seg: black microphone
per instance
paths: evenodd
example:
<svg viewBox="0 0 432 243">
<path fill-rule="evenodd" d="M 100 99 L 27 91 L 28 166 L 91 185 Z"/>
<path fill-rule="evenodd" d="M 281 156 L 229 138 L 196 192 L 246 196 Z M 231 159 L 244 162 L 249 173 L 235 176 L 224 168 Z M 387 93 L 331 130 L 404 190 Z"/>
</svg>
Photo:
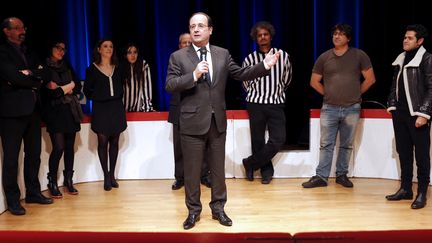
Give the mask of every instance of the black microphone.
<svg viewBox="0 0 432 243">
<path fill-rule="evenodd" d="M 207 53 L 206 47 L 201 47 L 200 50 L 200 60 L 202 61 L 206 61 L 206 57 Z M 206 77 L 206 73 L 205 72 L 202 76 L 202 80 L 205 81 L 206 81 L 207 75 Z"/>
</svg>

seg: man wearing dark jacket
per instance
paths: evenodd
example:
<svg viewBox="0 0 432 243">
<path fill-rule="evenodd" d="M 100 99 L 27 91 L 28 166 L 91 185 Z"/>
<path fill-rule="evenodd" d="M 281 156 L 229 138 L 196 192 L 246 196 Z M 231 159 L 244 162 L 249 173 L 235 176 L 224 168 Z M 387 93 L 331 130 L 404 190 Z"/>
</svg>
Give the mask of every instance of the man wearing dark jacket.
<svg viewBox="0 0 432 243">
<path fill-rule="evenodd" d="M 408 26 L 403 40 L 403 48 L 404 52 L 399 55 L 393 63 L 395 69 L 391 90 L 388 101 L 388 110 L 392 115 L 396 146 L 399 157 L 401 172 L 401 185 L 399 190 L 394 194 L 385 196 L 387 200 L 394 201 L 413 198 L 412 184 L 413 170 L 413 154 L 415 154 L 417 169 L 418 186 L 416 198 L 411 205 L 411 209 L 418 209 L 423 208 L 426 204 L 426 196 L 430 178 L 430 120 L 432 113 L 432 55 L 422 46 L 428 34 L 426 28 L 421 25 L 417 24 Z"/>
<path fill-rule="evenodd" d="M 181 49 L 171 54 L 168 67 L 165 89 L 169 92 L 180 93 L 180 110 L 179 121 L 182 151 L 184 156 L 184 171 L 186 203 L 189 213 L 183 224 L 184 229 L 191 229 L 199 221 L 202 208 L 200 197 L 200 187 L 201 167 L 205 152 L 208 157 L 211 179 L 211 199 L 210 206 L 213 219 L 218 220 L 221 225 L 232 226 L 232 221 L 223 210 L 227 200 L 227 193 L 225 179 L 225 149 L 227 122 L 225 99 L 225 88 L 229 76 L 237 80 L 248 80 L 269 74 L 269 69 L 276 64 L 281 53 L 268 54 L 262 63 L 252 66 L 243 68 L 234 62 L 227 49 L 208 44 L 213 30 L 212 20 L 207 14 L 200 12 L 192 15 L 189 21 L 189 28 L 192 39 L 192 45 Z"/>
<path fill-rule="evenodd" d="M 40 165 L 41 141 L 41 122 L 38 109 L 39 99 L 38 91 L 42 81 L 41 77 L 42 69 L 36 57 L 29 52 L 22 43 L 25 41 L 26 28 L 21 20 L 14 17 L 5 19 L 2 23 L 2 29 L 6 36 L 7 40 L 5 44 L 0 47 L 0 113 L 1 135 L 3 150 L 3 165 L 2 176 L 3 186 L 7 202 L 8 210 L 14 215 L 24 215 L 26 212 L 19 202 L 21 196 L 19 187 L 17 183 L 18 167 L 18 159 L 22 141 L 24 141 L 24 177 L 26 192 L 25 202 L 28 203 L 51 204 L 53 200 L 42 195 L 38 176 Z"/>
</svg>

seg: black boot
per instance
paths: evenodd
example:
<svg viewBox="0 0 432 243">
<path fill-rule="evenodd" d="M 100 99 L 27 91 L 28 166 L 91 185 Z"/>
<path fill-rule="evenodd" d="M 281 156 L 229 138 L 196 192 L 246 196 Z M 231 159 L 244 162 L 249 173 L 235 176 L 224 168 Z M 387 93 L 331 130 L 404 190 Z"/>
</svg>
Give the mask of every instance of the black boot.
<svg viewBox="0 0 432 243">
<path fill-rule="evenodd" d="M 48 182 L 47 186 L 50 193 L 52 197 L 58 199 L 63 197 L 62 193 L 59 190 L 57 182 L 57 176 L 50 173 L 47 174 Z"/>
<path fill-rule="evenodd" d="M 420 209 L 426 206 L 426 204 L 427 198 L 426 193 L 418 193 L 416 197 L 416 198 L 411 205 L 411 208 L 414 209 Z"/>
<path fill-rule="evenodd" d="M 114 188 L 119 188 L 119 185 L 115 178 L 114 171 L 110 171 L 109 173 L 110 175 L 111 186 Z"/>
<path fill-rule="evenodd" d="M 104 173 L 104 190 L 106 191 L 110 191 L 112 188 L 110 175 L 108 173 Z"/>
<path fill-rule="evenodd" d="M 74 188 L 72 179 L 74 171 L 73 170 L 69 171 L 65 171 L 65 170 L 63 171 L 64 177 L 64 182 L 63 184 L 65 188 L 65 191 L 69 193 L 69 194 L 76 195 L 78 194 L 78 190 L 75 188 Z"/>
</svg>

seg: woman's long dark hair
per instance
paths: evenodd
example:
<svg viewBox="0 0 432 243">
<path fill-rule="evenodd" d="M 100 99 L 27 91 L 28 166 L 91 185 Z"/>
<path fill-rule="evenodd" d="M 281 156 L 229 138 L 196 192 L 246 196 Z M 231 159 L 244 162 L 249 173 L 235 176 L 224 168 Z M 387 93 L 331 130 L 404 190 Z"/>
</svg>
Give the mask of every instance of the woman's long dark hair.
<svg viewBox="0 0 432 243">
<path fill-rule="evenodd" d="M 143 61 L 139 54 L 139 48 L 136 44 L 132 43 L 128 43 L 123 50 L 123 54 L 122 56 L 124 60 L 122 62 L 122 67 L 124 78 L 122 82 L 128 84 L 129 86 L 132 79 L 132 74 L 134 79 L 134 80 L 138 82 L 144 82 Z M 138 56 L 136 61 L 134 64 L 130 63 L 127 59 L 127 55 L 128 51 L 130 48 L 135 47 L 137 50 Z M 131 65 L 133 70 L 131 74 L 130 68 L 131 70 L 131 68 Z"/>
</svg>

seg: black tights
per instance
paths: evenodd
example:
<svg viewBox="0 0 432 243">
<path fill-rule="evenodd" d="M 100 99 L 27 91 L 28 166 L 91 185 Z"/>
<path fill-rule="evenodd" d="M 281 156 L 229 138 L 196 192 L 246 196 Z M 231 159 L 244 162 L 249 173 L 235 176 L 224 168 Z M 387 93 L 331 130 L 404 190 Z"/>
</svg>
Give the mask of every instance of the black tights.
<svg viewBox="0 0 432 243">
<path fill-rule="evenodd" d="M 52 145 L 52 151 L 49 158 L 49 173 L 53 176 L 57 176 L 59 163 L 64 151 L 64 167 L 65 171 L 72 171 L 74 163 L 74 146 L 76 134 L 75 132 L 71 133 L 49 133 Z"/>
<path fill-rule="evenodd" d="M 112 177 L 114 174 L 115 168 L 117 160 L 119 145 L 118 146 L 120 134 L 113 135 L 109 136 L 102 134 L 98 133 L 100 134 L 97 134 L 98 140 L 98 154 L 103 172 L 106 177 L 109 173 Z M 110 161 L 109 165 L 109 169 L 108 166 L 108 155 L 109 157 L 109 161 Z M 108 148 L 108 143 L 109 145 L 109 151 Z"/>
</svg>

